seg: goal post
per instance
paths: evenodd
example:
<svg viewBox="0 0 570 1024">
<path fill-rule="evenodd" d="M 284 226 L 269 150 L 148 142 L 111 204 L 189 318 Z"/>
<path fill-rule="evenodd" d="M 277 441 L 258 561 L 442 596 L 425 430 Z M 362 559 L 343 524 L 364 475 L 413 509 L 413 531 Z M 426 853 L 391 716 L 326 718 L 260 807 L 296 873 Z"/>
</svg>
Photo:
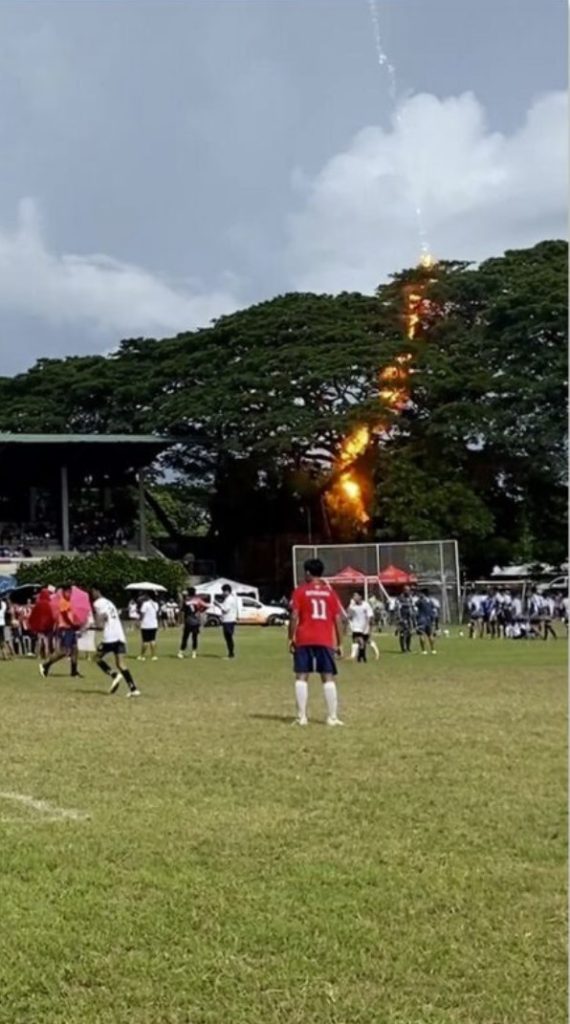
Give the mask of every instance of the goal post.
<svg viewBox="0 0 570 1024">
<path fill-rule="evenodd" d="M 458 543 L 454 540 L 433 540 L 385 543 L 296 545 L 292 548 L 293 579 L 296 587 L 303 579 L 303 563 L 310 558 L 319 558 L 325 565 L 325 578 L 333 580 L 349 569 L 354 570 L 356 579 L 362 573 L 362 584 L 342 584 L 351 590 L 362 589 L 371 594 L 385 589 L 380 586 L 382 574 L 393 569 L 406 573 L 416 581 L 418 586 L 427 589 L 431 595 L 439 600 L 441 607 L 441 621 L 446 623 L 459 621 L 461 610 L 461 593 Z M 399 588 L 386 583 L 388 593 L 397 593 Z"/>
</svg>

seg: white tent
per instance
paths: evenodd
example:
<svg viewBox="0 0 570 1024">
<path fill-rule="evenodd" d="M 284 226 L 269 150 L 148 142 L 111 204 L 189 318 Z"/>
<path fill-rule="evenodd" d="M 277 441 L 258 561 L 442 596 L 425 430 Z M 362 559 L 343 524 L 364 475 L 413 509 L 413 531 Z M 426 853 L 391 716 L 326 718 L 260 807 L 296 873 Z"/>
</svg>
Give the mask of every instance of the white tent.
<svg viewBox="0 0 570 1024">
<path fill-rule="evenodd" d="M 197 586 L 196 589 L 197 594 L 208 595 L 213 599 L 217 595 L 221 595 L 223 585 L 229 585 L 233 593 L 242 597 L 251 597 L 259 601 L 259 591 L 257 587 L 252 586 L 227 578 L 221 577 L 217 579 Z"/>
</svg>

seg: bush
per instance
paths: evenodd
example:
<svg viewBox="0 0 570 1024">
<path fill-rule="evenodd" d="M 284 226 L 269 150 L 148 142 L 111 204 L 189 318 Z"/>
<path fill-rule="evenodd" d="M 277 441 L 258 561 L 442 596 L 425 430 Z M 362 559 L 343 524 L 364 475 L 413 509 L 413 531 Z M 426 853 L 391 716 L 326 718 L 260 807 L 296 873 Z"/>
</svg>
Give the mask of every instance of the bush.
<svg viewBox="0 0 570 1024">
<path fill-rule="evenodd" d="M 178 563 L 160 558 L 140 558 L 123 551 L 107 550 L 96 554 L 49 557 L 37 563 L 20 565 L 16 575 L 19 584 L 34 583 L 59 585 L 70 582 L 84 589 L 96 583 L 100 585 L 104 595 L 112 600 L 121 608 L 127 603 L 127 594 L 124 588 L 128 583 L 145 580 L 163 585 L 172 597 L 183 587 L 187 576 L 186 570 Z"/>
</svg>

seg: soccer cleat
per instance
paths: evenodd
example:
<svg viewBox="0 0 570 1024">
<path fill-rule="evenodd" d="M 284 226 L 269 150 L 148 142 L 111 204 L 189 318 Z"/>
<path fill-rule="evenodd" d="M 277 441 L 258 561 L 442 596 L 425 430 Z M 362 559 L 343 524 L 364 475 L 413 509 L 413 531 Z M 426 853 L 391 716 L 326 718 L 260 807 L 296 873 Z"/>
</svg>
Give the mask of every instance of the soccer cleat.
<svg viewBox="0 0 570 1024">
<path fill-rule="evenodd" d="M 426 650 L 422 650 L 424 651 L 421 651 L 422 656 L 423 655 L 427 655 L 428 652 Z"/>
<path fill-rule="evenodd" d="M 38 667 L 39 671 L 40 674 L 43 679 L 47 678 L 48 673 L 48 669 L 47 669 L 45 664 L 41 662 L 40 662 Z"/>
<path fill-rule="evenodd" d="M 305 716 L 299 716 L 293 721 L 293 725 L 303 726 L 307 726 L 308 724 L 308 718 Z"/>
<path fill-rule="evenodd" d="M 133 689 L 135 690 L 129 690 L 128 694 L 127 692 L 127 697 L 129 698 L 133 697 L 137 697 L 141 695 L 141 692 L 137 689 Z"/>
<path fill-rule="evenodd" d="M 158 661 L 158 657 L 156 655 L 151 658 L 152 663 Z"/>
<path fill-rule="evenodd" d="M 137 660 L 141 662 L 147 661 L 145 660 L 147 659 L 143 656 L 138 656 Z"/>
<path fill-rule="evenodd" d="M 344 722 L 337 718 L 338 717 L 333 717 L 329 716 L 326 720 L 326 725 L 333 727 L 340 726 L 344 726 Z"/>
<path fill-rule="evenodd" d="M 198 652 L 194 651 L 192 653 L 192 659 L 196 659 L 197 657 L 197 653 Z"/>
<path fill-rule="evenodd" d="M 437 653 L 437 651 L 436 650 L 432 650 L 432 655 L 436 655 Z"/>
<path fill-rule="evenodd" d="M 177 655 L 178 658 L 180 659 L 184 659 L 184 652 L 180 651 L 179 651 Z"/>
<path fill-rule="evenodd" d="M 119 673 L 113 677 L 113 681 L 111 686 L 109 690 L 109 694 L 114 694 L 118 689 L 120 684 L 124 677 Z"/>
</svg>

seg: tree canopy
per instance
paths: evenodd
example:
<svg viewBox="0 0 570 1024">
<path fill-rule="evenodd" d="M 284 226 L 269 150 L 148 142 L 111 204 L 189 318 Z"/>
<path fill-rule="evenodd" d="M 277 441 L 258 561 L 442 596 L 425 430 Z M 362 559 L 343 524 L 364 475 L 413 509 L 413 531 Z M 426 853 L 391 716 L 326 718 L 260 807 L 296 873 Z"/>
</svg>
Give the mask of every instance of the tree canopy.
<svg viewBox="0 0 570 1024">
<path fill-rule="evenodd" d="M 125 339 L 113 355 L 44 359 L 17 377 L 0 379 L 0 429 L 13 431 L 78 432 L 162 432 L 179 440 L 166 459 L 176 482 L 167 501 L 171 518 L 178 524 L 202 524 L 227 552 L 251 536 L 303 532 L 309 507 L 318 531 L 324 531 L 321 496 L 331 478 L 343 438 L 360 423 L 382 424 L 381 434 L 364 451 L 356 468 L 365 477 L 372 514 L 368 532 L 379 539 L 420 539 L 445 536 L 458 538 L 463 558 L 474 571 L 512 558 L 561 560 L 565 549 L 567 248 L 564 242 L 549 241 L 474 265 L 446 261 L 430 269 L 416 267 L 396 275 L 373 296 L 288 294 L 221 318 L 210 327 L 161 340 Z M 382 401 L 379 373 L 404 351 L 410 355 L 409 400 L 398 415 Z M 405 300 L 411 285 L 423 296 L 420 320 L 413 342 L 404 337 Z M 332 533 L 342 533 L 342 524 L 332 523 Z"/>
</svg>

